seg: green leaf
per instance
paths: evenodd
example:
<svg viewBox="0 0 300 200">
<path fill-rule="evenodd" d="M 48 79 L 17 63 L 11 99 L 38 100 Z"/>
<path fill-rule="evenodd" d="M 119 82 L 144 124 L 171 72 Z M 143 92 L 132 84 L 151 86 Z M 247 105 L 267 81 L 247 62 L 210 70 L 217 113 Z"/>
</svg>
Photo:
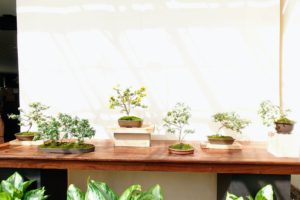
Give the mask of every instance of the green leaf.
<svg viewBox="0 0 300 200">
<path fill-rule="evenodd" d="M 5 180 L 2 180 L 1 185 L 3 191 L 7 193 L 13 198 L 21 198 L 23 195 L 23 193 L 17 189 L 15 188 L 13 184 Z"/>
<path fill-rule="evenodd" d="M 118 197 L 114 192 L 106 183 L 95 181 L 93 181 L 93 183 L 102 193 L 107 199 L 112 200 L 117 200 L 118 198 Z"/>
<path fill-rule="evenodd" d="M 72 184 L 68 187 L 67 194 L 67 200 L 84 200 L 84 194 L 80 189 L 76 187 Z"/>
<path fill-rule="evenodd" d="M 23 200 L 43 200 L 47 199 L 47 195 L 45 195 L 45 190 L 43 186 L 42 188 L 40 188 L 33 190 L 28 191 L 24 196 Z"/>
<path fill-rule="evenodd" d="M 255 199 L 256 200 L 273 200 L 274 193 L 273 190 L 272 185 L 268 184 L 270 185 L 267 185 L 260 189 L 258 193 L 256 194 Z"/>
<path fill-rule="evenodd" d="M 156 185 L 149 189 L 147 193 L 152 194 L 155 200 L 162 200 L 164 199 L 162 193 L 162 191 L 160 185 L 156 184 L 158 185 Z"/>
<path fill-rule="evenodd" d="M 238 197 L 235 195 L 228 192 L 227 191 L 226 199 L 224 200 L 244 200 L 244 198 L 242 197 Z"/>
<path fill-rule="evenodd" d="M 14 173 L 14 174 L 9 177 L 8 177 L 6 181 L 12 184 L 14 187 L 15 188 L 19 190 L 23 191 L 22 188 L 23 179 L 21 175 L 17 172 Z"/>
<path fill-rule="evenodd" d="M 3 200 L 13 200 L 9 194 L 5 192 L 1 192 L 0 195 L 0 199 Z"/>
<path fill-rule="evenodd" d="M 131 186 L 125 190 L 119 198 L 119 200 L 130 200 L 132 195 L 136 192 L 141 192 L 141 186 L 139 185 L 133 185 Z"/>
<path fill-rule="evenodd" d="M 102 183 L 91 180 L 89 181 L 88 182 L 87 191 L 85 196 L 85 200 L 113 200 L 118 198 L 114 198 L 113 195 L 111 197 L 108 191 L 104 191 L 100 186 Z"/>
<path fill-rule="evenodd" d="M 26 181 L 22 183 L 21 184 L 20 189 L 18 189 L 24 193 L 29 186 L 34 182 L 36 181 L 33 180 L 28 180 L 30 181 Z"/>
</svg>

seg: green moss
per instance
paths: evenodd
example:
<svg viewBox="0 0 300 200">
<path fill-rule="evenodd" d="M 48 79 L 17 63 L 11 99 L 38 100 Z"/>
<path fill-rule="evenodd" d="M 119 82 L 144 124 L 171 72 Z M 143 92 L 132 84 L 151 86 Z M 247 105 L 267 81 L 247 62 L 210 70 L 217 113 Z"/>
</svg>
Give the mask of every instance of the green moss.
<svg viewBox="0 0 300 200">
<path fill-rule="evenodd" d="M 207 136 L 208 138 L 213 139 L 232 139 L 232 137 L 231 136 L 227 136 L 215 134 L 216 135 L 211 135 Z"/>
<path fill-rule="evenodd" d="M 16 135 L 21 136 L 34 136 L 38 133 L 36 132 L 19 132 L 21 133 L 16 133 Z"/>
<path fill-rule="evenodd" d="M 119 119 L 119 120 L 123 120 L 134 121 L 142 121 L 144 120 L 140 118 L 135 116 L 124 116 L 120 118 Z"/>
<path fill-rule="evenodd" d="M 275 121 L 275 123 L 282 123 L 289 124 L 293 124 L 296 122 L 285 117 L 283 117 Z"/>
<path fill-rule="evenodd" d="M 93 147 L 93 145 L 91 144 L 82 143 L 70 142 L 47 142 L 42 145 L 40 145 L 40 148 L 51 148 L 68 149 L 88 149 Z"/>
<path fill-rule="evenodd" d="M 177 144 L 170 145 L 169 148 L 179 150 L 192 150 L 193 148 L 193 146 L 189 144 L 179 143 L 175 143 Z"/>
</svg>

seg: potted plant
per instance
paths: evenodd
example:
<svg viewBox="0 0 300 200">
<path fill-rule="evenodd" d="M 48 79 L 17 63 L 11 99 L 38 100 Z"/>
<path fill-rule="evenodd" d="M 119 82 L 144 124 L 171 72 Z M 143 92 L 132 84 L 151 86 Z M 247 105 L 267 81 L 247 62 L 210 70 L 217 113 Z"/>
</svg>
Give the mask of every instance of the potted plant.
<svg viewBox="0 0 300 200">
<path fill-rule="evenodd" d="M 45 152 L 56 153 L 84 153 L 91 152 L 95 150 L 95 146 L 93 144 L 89 144 L 84 142 L 84 138 L 92 138 L 95 134 L 95 130 L 90 126 L 89 121 L 85 119 L 81 119 L 77 117 L 73 117 L 67 114 L 60 113 L 57 117 L 51 117 L 47 120 L 42 122 L 38 124 L 39 130 L 39 139 L 45 140 L 44 144 L 40 145 L 39 149 Z M 75 141 L 71 140 L 74 137 Z"/>
<path fill-rule="evenodd" d="M 178 138 L 178 142 L 169 146 L 169 152 L 175 154 L 192 154 L 194 153 L 194 149 L 192 145 L 183 143 L 184 137 L 188 134 L 194 133 L 194 130 L 190 129 L 186 129 L 185 126 L 189 124 L 189 120 L 191 116 L 191 108 L 183 103 L 177 103 L 174 108 L 167 112 L 167 115 L 163 118 L 163 122 L 164 122 L 163 126 L 167 128 L 167 132 L 174 134 L 177 134 Z"/>
<path fill-rule="evenodd" d="M 126 115 L 118 119 L 119 126 L 122 127 L 132 128 L 133 127 L 141 127 L 143 123 L 143 119 L 139 117 L 130 115 L 130 114 L 133 109 L 139 107 L 144 108 L 148 107 L 146 105 L 142 104 L 142 100 L 146 95 L 146 91 L 145 87 L 141 87 L 138 89 L 134 90 L 130 87 L 123 89 L 121 89 L 119 85 L 113 88 L 116 93 L 116 95 L 115 96 L 111 96 L 109 100 L 110 108 L 113 109 L 117 107 L 121 108 L 121 113 L 125 113 Z"/>
<path fill-rule="evenodd" d="M 44 187 L 30 190 L 28 190 L 28 188 L 34 181 L 32 180 L 24 181 L 22 176 L 19 173 L 15 172 L 15 173 L 6 179 L 1 181 L 0 192 L 0 199 L 3 200 L 43 200 L 47 199 L 48 195 L 45 195 L 45 191 Z"/>
<path fill-rule="evenodd" d="M 142 191 L 142 189 L 141 185 L 133 185 L 129 186 L 119 197 L 106 183 L 92 180 L 88 180 L 87 183 L 87 188 L 86 192 L 83 192 L 78 188 L 72 184 L 68 187 L 67 194 L 67 199 L 70 200 L 88 200 L 86 199 L 93 200 L 125 200 L 129 199 L 136 200 L 162 200 L 164 199 L 159 185 L 156 185 L 146 191 Z"/>
<path fill-rule="evenodd" d="M 216 113 L 213 117 L 214 122 L 219 123 L 220 123 L 220 127 L 218 129 L 217 133 L 213 135 L 209 135 L 208 138 L 209 143 L 214 144 L 222 144 L 229 145 L 233 144 L 233 143 L 235 139 L 234 138 L 230 136 L 223 135 L 219 132 L 224 128 L 226 128 L 238 133 L 242 133 L 242 129 L 249 125 L 250 121 L 245 119 L 242 119 L 239 115 L 234 112 L 223 112 L 219 113 Z"/>
<path fill-rule="evenodd" d="M 281 110 L 279 106 L 275 105 L 271 102 L 271 101 L 267 100 L 261 103 L 259 107 L 258 113 L 261 118 L 264 125 L 268 127 L 275 125 L 275 129 L 277 133 L 288 134 L 292 132 L 295 122 L 296 121 L 291 120 L 287 117 L 287 113 L 291 111 L 289 110 Z"/>
<path fill-rule="evenodd" d="M 33 139 L 37 133 L 38 132 L 32 132 L 31 129 L 33 126 L 46 120 L 47 117 L 44 115 L 44 111 L 48 109 L 49 107 L 42 104 L 38 102 L 34 102 L 29 104 L 29 111 L 25 111 L 19 107 L 20 115 L 14 114 L 10 114 L 7 116 L 11 119 L 19 120 L 19 125 L 27 127 L 27 130 L 23 132 L 17 133 L 16 132 L 15 136 L 18 140 L 25 141 L 29 141 L 33 140 Z"/>
<path fill-rule="evenodd" d="M 254 198 L 250 195 L 247 196 L 246 199 L 243 198 L 245 197 L 239 197 L 234 194 L 227 192 L 226 199 L 226 200 L 247 200 L 273 200 L 274 198 L 274 193 L 272 185 L 269 184 L 261 188 L 256 194 Z"/>
</svg>

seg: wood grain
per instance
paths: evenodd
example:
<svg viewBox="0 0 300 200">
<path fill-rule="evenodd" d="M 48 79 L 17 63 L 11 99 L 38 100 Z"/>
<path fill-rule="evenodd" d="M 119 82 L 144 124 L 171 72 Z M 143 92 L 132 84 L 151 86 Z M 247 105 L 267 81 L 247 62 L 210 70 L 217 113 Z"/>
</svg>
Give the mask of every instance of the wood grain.
<svg viewBox="0 0 300 200">
<path fill-rule="evenodd" d="M 223 173 L 271 174 L 300 174 L 300 162 L 299 158 L 281 158 L 275 157 L 266 151 L 266 147 L 264 143 L 244 143 L 242 151 L 229 150 L 225 151 L 221 150 L 200 149 L 200 143 L 196 142 L 192 143 L 195 148 L 195 154 L 182 156 L 169 154 L 167 147 L 174 141 L 152 141 L 152 147 L 148 148 L 122 147 L 115 147 L 111 141 L 95 141 L 96 151 L 91 153 L 81 154 L 72 154 L 68 155 L 44 153 L 38 150 L 36 146 L 13 146 L 6 143 L 0 146 L 0 168 L 30 168 L 53 169 L 74 169 L 97 170 L 118 170 L 141 171 L 164 171 Z"/>
</svg>

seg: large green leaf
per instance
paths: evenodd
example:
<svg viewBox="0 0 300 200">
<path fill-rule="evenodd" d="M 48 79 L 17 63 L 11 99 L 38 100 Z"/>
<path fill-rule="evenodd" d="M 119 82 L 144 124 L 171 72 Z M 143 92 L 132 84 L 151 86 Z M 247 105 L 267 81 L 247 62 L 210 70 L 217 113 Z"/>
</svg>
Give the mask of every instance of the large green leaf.
<svg viewBox="0 0 300 200">
<path fill-rule="evenodd" d="M 19 189 L 21 191 L 24 193 L 29 186 L 34 182 L 36 181 L 34 180 L 28 180 L 30 181 L 26 181 L 22 183 L 21 184 L 21 185 Z"/>
<path fill-rule="evenodd" d="M 95 184 L 95 181 L 91 180 L 89 181 L 88 182 L 87 189 L 85 197 L 85 200 L 109 200 L 109 199 L 105 193 L 97 187 L 97 184 Z"/>
<path fill-rule="evenodd" d="M 260 189 L 258 193 L 256 194 L 255 199 L 256 200 L 273 200 L 274 193 L 273 190 L 272 185 L 268 184 L 270 185 L 267 185 Z"/>
<path fill-rule="evenodd" d="M 12 184 L 14 187 L 15 188 L 22 191 L 21 189 L 23 181 L 23 179 L 21 175 L 17 172 L 14 173 L 14 174 L 9 177 L 8 177 L 6 181 Z"/>
<path fill-rule="evenodd" d="M 134 193 L 138 192 L 139 194 L 141 191 L 141 186 L 139 185 L 133 185 L 131 186 L 125 190 L 119 198 L 119 200 L 130 200 Z"/>
<path fill-rule="evenodd" d="M 7 193 L 5 192 L 0 192 L 0 199 L 3 200 L 12 200 L 11 196 Z"/>
<path fill-rule="evenodd" d="M 21 191 L 14 187 L 14 185 L 12 183 L 5 180 L 2 180 L 1 182 L 1 186 L 3 191 L 4 192 L 8 193 L 14 200 L 16 198 L 21 199 L 23 195 L 22 191 Z"/>
<path fill-rule="evenodd" d="M 242 197 L 238 197 L 235 195 L 228 192 L 227 191 L 226 200 L 244 200 L 244 198 Z"/>
<path fill-rule="evenodd" d="M 95 181 L 91 181 L 92 183 L 93 184 L 100 190 L 103 195 L 104 197 L 105 195 L 105 199 L 112 200 L 118 200 L 118 197 L 113 191 L 106 183 L 102 182 Z"/>
<path fill-rule="evenodd" d="M 154 200 L 161 200 L 165 199 L 163 197 L 162 191 L 160 185 L 156 184 L 156 185 L 149 189 L 147 193 L 149 193 L 153 195 Z"/>
<path fill-rule="evenodd" d="M 45 190 L 43 186 L 42 188 L 40 188 L 33 190 L 28 191 L 24 196 L 23 200 L 43 200 L 47 199 L 47 195 L 45 195 Z"/>
<path fill-rule="evenodd" d="M 84 200 L 84 194 L 80 189 L 76 187 L 72 184 L 68 187 L 67 194 L 67 200 Z"/>
</svg>

